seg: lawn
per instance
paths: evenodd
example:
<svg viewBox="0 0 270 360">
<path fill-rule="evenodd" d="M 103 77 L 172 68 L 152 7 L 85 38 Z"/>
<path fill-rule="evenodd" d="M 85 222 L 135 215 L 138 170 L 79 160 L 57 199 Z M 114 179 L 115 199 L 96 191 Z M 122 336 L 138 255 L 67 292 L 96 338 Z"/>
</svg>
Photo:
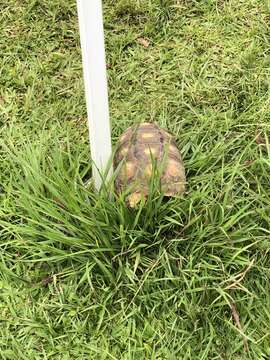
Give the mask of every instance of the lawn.
<svg viewBox="0 0 270 360">
<path fill-rule="evenodd" d="M 158 197 L 136 210 L 128 210 L 121 199 L 108 201 L 105 191 L 98 196 L 89 182 L 91 171 L 76 5 L 75 0 L 0 0 L 0 122 L 1 126 L 0 155 L 1 184 L 0 189 L 0 257 L 0 358 L 5 360 L 74 359 L 120 360 L 270 359 L 270 139 L 270 3 L 266 0 L 104 0 L 104 13 L 113 144 L 129 125 L 143 121 L 154 121 L 174 134 L 184 159 L 188 181 L 188 191 L 184 196 L 164 202 Z"/>
</svg>

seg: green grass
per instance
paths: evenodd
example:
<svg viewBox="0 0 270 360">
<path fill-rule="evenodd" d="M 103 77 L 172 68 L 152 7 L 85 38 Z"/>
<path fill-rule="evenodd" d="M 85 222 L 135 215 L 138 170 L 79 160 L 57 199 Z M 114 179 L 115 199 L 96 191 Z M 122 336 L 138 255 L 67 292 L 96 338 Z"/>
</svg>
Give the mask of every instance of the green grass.
<svg viewBox="0 0 270 360">
<path fill-rule="evenodd" d="M 122 199 L 108 201 L 105 190 L 98 196 L 87 183 L 91 174 L 91 162 L 88 150 L 88 134 L 75 1 L 67 0 L 0 1 L 1 10 L 0 65 L 0 169 L 1 173 L 0 202 L 1 261 L 0 266 L 0 359 L 115 359 L 119 360 L 234 359 L 270 359 L 270 353 L 270 226 L 270 146 L 269 142 L 270 112 L 269 28 L 270 2 L 257 0 L 177 0 L 108 0 L 104 1 L 104 14 L 113 141 L 131 124 L 142 121 L 155 121 L 173 133 L 182 152 L 187 171 L 188 193 L 183 197 L 164 202 L 157 196 L 134 212 L 126 208 Z M 151 41 L 147 49 L 136 41 L 141 37 Z M 237 325 L 235 308 L 242 326 Z"/>
</svg>

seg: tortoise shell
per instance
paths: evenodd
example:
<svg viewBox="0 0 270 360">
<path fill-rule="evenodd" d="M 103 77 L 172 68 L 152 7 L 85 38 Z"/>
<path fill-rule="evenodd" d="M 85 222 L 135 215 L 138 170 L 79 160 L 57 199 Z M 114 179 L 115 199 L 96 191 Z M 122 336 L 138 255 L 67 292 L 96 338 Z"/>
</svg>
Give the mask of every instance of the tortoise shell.
<svg viewBox="0 0 270 360">
<path fill-rule="evenodd" d="M 162 193 L 166 196 L 174 196 L 184 192 L 186 182 L 185 171 L 181 155 L 174 140 L 173 136 L 153 123 L 141 123 L 128 128 L 119 139 L 114 158 L 114 167 L 117 171 L 116 182 L 116 192 L 120 193 L 129 189 L 128 203 L 130 207 L 134 207 L 140 200 L 142 196 L 146 198 L 149 192 L 150 179 L 158 170 L 160 177 L 160 185 Z"/>
</svg>

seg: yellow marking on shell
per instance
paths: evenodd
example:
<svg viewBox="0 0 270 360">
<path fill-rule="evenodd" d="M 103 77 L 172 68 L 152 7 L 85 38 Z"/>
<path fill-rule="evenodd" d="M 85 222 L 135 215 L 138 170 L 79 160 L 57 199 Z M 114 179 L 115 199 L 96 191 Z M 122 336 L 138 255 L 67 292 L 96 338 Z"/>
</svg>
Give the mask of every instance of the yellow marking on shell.
<svg viewBox="0 0 270 360">
<path fill-rule="evenodd" d="M 166 154 L 170 154 L 176 157 L 180 160 L 181 160 L 181 155 L 178 149 L 175 145 L 170 144 L 166 151 L 165 152 Z"/>
<path fill-rule="evenodd" d="M 154 134 L 152 133 L 145 133 L 141 134 L 141 136 L 144 140 L 145 139 L 153 138 Z"/>
<path fill-rule="evenodd" d="M 170 176 L 175 177 L 180 176 L 181 174 L 181 172 L 179 168 L 179 163 L 176 161 L 172 159 L 170 159 L 167 166 L 167 170 Z"/>
<path fill-rule="evenodd" d="M 149 147 L 144 150 L 145 155 L 150 155 L 148 156 L 152 155 L 155 156 L 157 153 L 157 149 L 153 147 Z"/>
<path fill-rule="evenodd" d="M 169 147 L 169 152 L 178 153 L 178 150 L 175 146 L 175 145 L 170 144 Z"/>
<path fill-rule="evenodd" d="M 152 173 L 153 169 L 152 164 L 149 164 L 145 167 L 144 172 L 144 173 L 146 177 L 151 177 L 152 175 Z"/>
<path fill-rule="evenodd" d="M 125 133 L 121 135 L 119 141 L 120 143 L 125 141 L 127 139 L 128 135 L 129 134 Z"/>
<path fill-rule="evenodd" d="M 126 172 L 127 170 L 128 177 L 132 177 L 134 174 L 134 164 L 132 162 L 128 161 L 125 165 L 126 165 Z"/>
<path fill-rule="evenodd" d="M 135 168 L 133 163 L 129 161 L 128 161 L 124 163 L 120 171 L 119 177 L 120 176 L 122 178 L 131 178 L 135 173 Z"/>
<path fill-rule="evenodd" d="M 120 155 L 124 157 L 128 152 L 129 148 L 130 147 L 126 146 L 122 148 L 120 152 L 122 154 Z"/>
</svg>

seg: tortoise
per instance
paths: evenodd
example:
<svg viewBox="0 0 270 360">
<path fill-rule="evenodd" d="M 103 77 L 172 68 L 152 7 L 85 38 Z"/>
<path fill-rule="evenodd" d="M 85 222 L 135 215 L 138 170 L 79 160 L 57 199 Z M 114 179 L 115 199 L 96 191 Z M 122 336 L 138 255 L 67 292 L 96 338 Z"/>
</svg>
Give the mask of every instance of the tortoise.
<svg viewBox="0 0 270 360">
<path fill-rule="evenodd" d="M 155 170 L 160 171 L 160 189 L 164 196 L 172 197 L 185 192 L 186 182 L 185 170 L 182 158 L 175 141 L 172 135 L 154 123 L 145 122 L 131 126 L 122 135 L 117 143 L 114 158 L 114 168 L 117 169 L 115 182 L 116 192 L 119 194 L 129 189 L 129 194 L 127 197 L 127 205 L 132 208 L 136 207 L 142 198 L 146 198 L 149 193 L 151 175 L 152 176 L 156 173 Z"/>
</svg>

